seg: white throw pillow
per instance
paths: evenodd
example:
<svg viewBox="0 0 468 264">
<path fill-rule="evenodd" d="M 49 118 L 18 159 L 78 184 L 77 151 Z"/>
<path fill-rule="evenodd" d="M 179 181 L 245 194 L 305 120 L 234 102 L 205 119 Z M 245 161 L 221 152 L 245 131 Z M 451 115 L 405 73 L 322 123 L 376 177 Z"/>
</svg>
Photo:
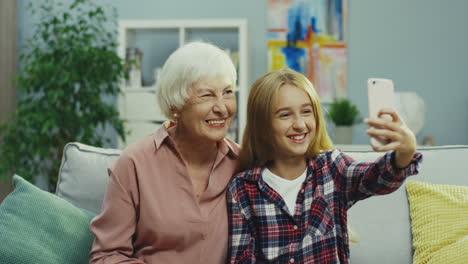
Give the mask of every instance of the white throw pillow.
<svg viewBox="0 0 468 264">
<path fill-rule="evenodd" d="M 108 174 L 107 169 L 112 166 L 113 162 L 120 156 L 122 150 L 98 148 L 75 142 L 73 143 L 68 143 L 64 148 L 58 180 L 56 194 L 78 207 L 83 208 L 96 213 L 100 211 L 103 198 L 108 180 Z"/>
</svg>

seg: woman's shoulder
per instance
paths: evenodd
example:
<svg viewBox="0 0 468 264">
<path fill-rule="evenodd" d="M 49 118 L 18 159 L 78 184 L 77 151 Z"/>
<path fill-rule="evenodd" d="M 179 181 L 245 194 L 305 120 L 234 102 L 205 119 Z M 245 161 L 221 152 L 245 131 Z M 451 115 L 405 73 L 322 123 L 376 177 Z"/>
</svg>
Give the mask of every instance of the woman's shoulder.
<svg viewBox="0 0 468 264">
<path fill-rule="evenodd" d="M 155 134 L 153 133 L 139 140 L 128 145 L 122 152 L 120 156 L 121 159 L 129 160 L 133 160 L 138 158 L 140 155 L 148 153 L 154 153 L 156 149 L 155 147 L 154 136 Z"/>
<path fill-rule="evenodd" d="M 149 135 L 144 138 L 138 141 L 127 146 L 122 152 L 120 156 L 113 164 L 109 169 L 109 171 L 115 179 L 129 186 L 136 182 L 138 178 L 142 177 L 141 173 L 147 171 L 147 167 L 148 168 L 155 165 L 146 161 L 149 160 L 146 155 L 151 155 L 150 152 L 155 150 L 154 143 L 152 135 Z"/>
</svg>

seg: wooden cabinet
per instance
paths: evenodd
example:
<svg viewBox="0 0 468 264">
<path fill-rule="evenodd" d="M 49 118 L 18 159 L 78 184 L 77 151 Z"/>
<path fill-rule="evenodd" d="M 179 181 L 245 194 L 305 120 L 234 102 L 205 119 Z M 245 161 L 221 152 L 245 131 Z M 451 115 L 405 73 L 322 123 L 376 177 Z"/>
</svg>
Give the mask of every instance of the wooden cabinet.
<svg viewBox="0 0 468 264">
<path fill-rule="evenodd" d="M 121 94 L 118 99 L 118 108 L 122 119 L 127 121 L 125 127 L 130 133 L 125 144 L 120 138 L 118 142 L 119 148 L 123 148 L 149 134 L 155 132 L 166 119 L 161 112 L 157 103 L 156 97 L 154 72 L 163 65 L 168 56 L 179 47 L 187 42 L 198 40 L 209 42 L 216 45 L 230 53 L 238 72 L 238 81 L 236 85 L 237 113 L 227 137 L 237 142 L 241 142 L 243 130 L 245 126 L 248 91 L 247 19 L 195 19 L 193 20 L 119 20 L 119 44 L 118 55 L 125 59 L 127 48 L 138 48 L 142 55 L 139 67 L 142 77 L 141 85 L 129 85 L 129 82 L 123 81 L 121 85 Z"/>
</svg>

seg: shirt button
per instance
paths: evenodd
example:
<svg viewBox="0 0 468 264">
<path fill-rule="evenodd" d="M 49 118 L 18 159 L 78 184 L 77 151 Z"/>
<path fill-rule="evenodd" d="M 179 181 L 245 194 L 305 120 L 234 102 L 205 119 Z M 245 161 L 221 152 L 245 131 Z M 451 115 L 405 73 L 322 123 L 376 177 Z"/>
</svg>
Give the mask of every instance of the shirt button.
<svg viewBox="0 0 468 264">
<path fill-rule="evenodd" d="M 294 258 L 292 258 L 288 261 L 291 263 L 294 263 L 295 262 Z"/>
<path fill-rule="evenodd" d="M 293 228 L 295 229 L 293 230 L 295 230 L 299 229 L 298 228 L 297 224 L 296 226 L 295 224 Z"/>
</svg>

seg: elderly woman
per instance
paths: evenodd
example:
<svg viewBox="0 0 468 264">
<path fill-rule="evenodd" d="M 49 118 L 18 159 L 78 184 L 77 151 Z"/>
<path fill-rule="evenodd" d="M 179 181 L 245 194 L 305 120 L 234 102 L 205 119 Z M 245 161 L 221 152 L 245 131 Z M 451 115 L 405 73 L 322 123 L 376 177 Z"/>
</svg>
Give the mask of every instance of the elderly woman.
<svg viewBox="0 0 468 264">
<path fill-rule="evenodd" d="M 225 189 L 237 165 L 238 145 L 225 137 L 236 111 L 236 98 L 234 92 L 236 80 L 236 71 L 228 55 L 216 46 L 201 42 L 192 42 L 181 47 L 169 57 L 163 68 L 157 84 L 158 102 L 165 115 L 172 121 L 164 125 L 154 133 L 127 148 L 109 171 L 109 181 L 102 207 L 102 212 L 91 222 L 91 229 L 95 237 L 90 256 L 90 263 L 209 263 L 217 264 L 226 262 L 228 229 Z"/>
</svg>

